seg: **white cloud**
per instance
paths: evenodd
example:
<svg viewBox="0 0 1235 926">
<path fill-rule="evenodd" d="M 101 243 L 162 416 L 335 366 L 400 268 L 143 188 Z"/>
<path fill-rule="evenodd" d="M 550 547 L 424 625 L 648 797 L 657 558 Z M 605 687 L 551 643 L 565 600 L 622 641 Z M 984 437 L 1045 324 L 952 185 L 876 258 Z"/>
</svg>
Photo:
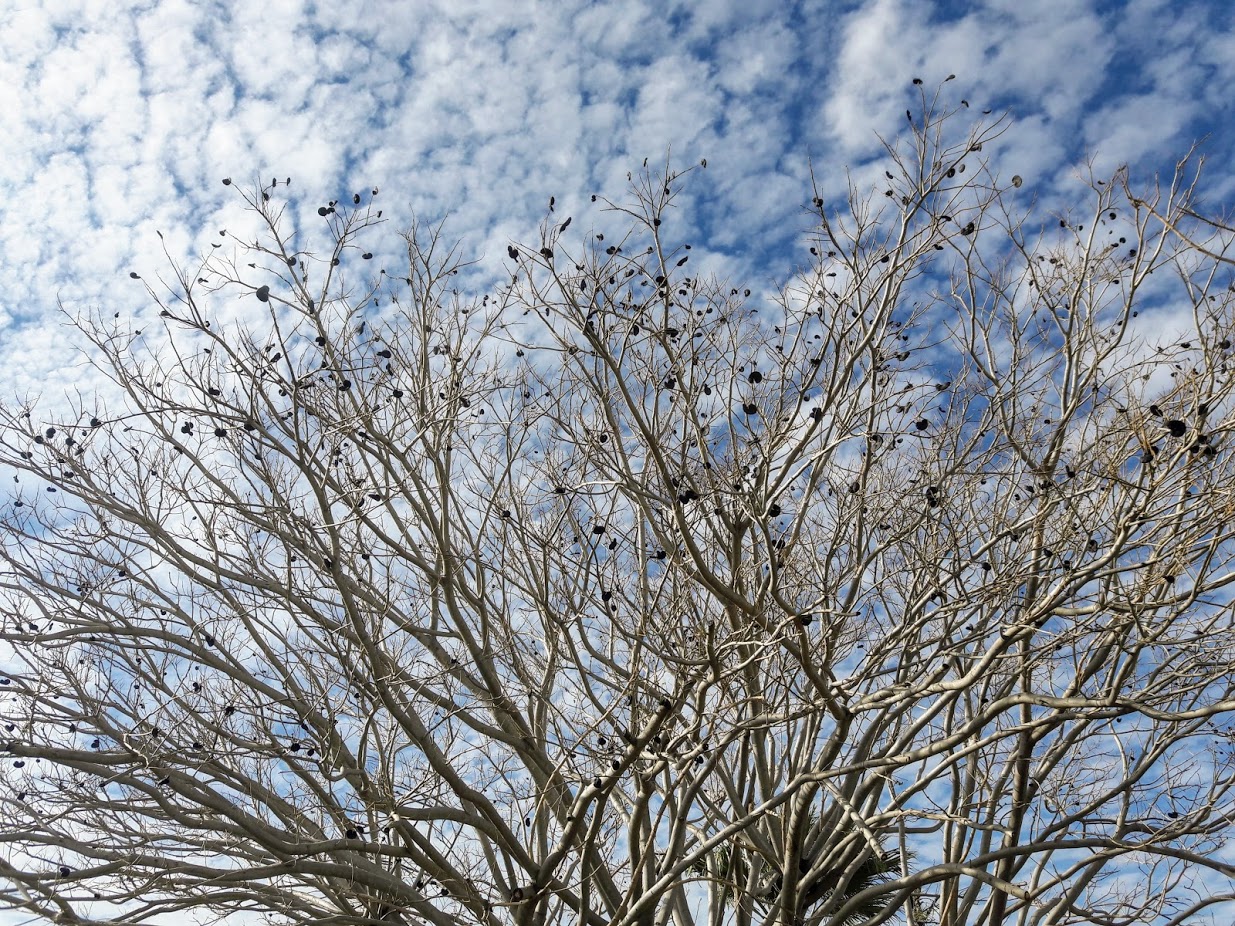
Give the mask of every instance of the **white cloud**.
<svg viewBox="0 0 1235 926">
<path fill-rule="evenodd" d="M 247 227 L 226 176 L 241 184 L 292 176 L 288 214 L 299 218 L 307 247 L 323 229 L 317 205 L 376 185 L 390 224 L 374 236 L 393 255 L 413 210 L 432 220 L 451 214 L 448 234 L 465 240 L 464 256 L 483 255 L 496 274 L 508 240 L 533 240 L 551 194 L 578 236 L 617 225 L 588 202 L 592 192 L 622 198 L 628 171 L 662 163 L 669 148 L 678 169 L 710 161 L 685 179 L 674 231 L 695 244 L 690 266 L 743 280 L 758 293 L 774 287 L 803 255 L 790 247 L 808 226 L 808 160 L 830 194 L 844 191 L 847 166 L 864 183 L 883 174 L 877 132 L 892 138 L 940 86 L 940 106 L 1010 111 L 1007 132 L 983 153 L 996 175 L 1025 177 L 1021 196 L 1062 211 L 1078 196 L 1074 170 L 1092 153 L 1100 171 L 1128 162 L 1156 170 L 1207 132 L 1212 172 L 1207 187 L 1217 209 L 1235 190 L 1235 134 L 1229 86 L 1235 75 L 1235 14 L 1223 0 L 1133 0 L 1113 5 L 1084 0 L 995 0 L 949 5 L 896 0 L 796 5 L 764 0 L 711 0 L 694 4 L 528 0 L 271 1 L 256 6 L 232 0 L 21 0 L 0 14 L 0 205 L 0 400 L 39 394 L 52 406 L 75 389 L 87 394 L 103 385 L 82 362 L 58 306 L 145 326 L 154 314 L 142 283 L 168 271 L 156 229 L 179 260 Z M 220 323 L 243 319 L 257 301 L 227 293 L 208 306 Z M 1146 316 L 1155 331 L 1168 330 L 1174 318 L 1166 308 Z"/>
<path fill-rule="evenodd" d="M 0 168 L 8 219 L 0 227 L 0 337 L 6 356 L 0 394 L 54 388 L 63 354 L 29 349 L 49 334 L 59 297 L 73 312 L 98 307 L 131 314 L 146 304 L 127 271 L 153 274 L 163 263 L 157 228 L 176 257 L 187 257 L 220 228 L 239 221 L 236 203 L 220 178 L 293 177 L 292 204 L 310 215 L 321 202 L 376 184 L 395 231 L 417 210 L 430 219 L 451 215 L 450 233 L 497 260 L 509 239 L 533 239 L 551 194 L 585 226 L 608 221 L 585 210 L 591 192 L 622 197 L 627 172 L 672 150 L 674 165 L 711 164 L 687 178 L 677 214 L 684 236 L 724 253 L 729 272 L 763 287 L 796 260 L 786 249 L 803 227 L 809 161 L 831 194 L 844 188 L 846 165 L 859 177 L 882 174 L 876 131 L 894 137 L 920 99 L 909 79 L 920 75 L 928 99 L 943 80 L 939 105 L 1010 110 L 1009 129 L 986 153 L 994 172 L 1025 176 L 1026 192 L 1060 209 L 1075 195 L 1074 168 L 1095 151 L 1100 169 L 1128 161 L 1159 167 L 1207 131 L 1215 169 L 1207 190 L 1231 190 L 1228 82 L 1235 72 L 1232 13 L 1216 0 L 1180 4 L 1135 0 L 1115 8 L 1084 0 L 1041 4 L 996 0 L 965 5 L 962 13 L 901 0 L 803 7 L 739 0 L 703 4 L 495 2 L 276 2 L 257 8 L 231 1 L 28 2 L 0 15 L 0 133 L 7 143 Z"/>
</svg>

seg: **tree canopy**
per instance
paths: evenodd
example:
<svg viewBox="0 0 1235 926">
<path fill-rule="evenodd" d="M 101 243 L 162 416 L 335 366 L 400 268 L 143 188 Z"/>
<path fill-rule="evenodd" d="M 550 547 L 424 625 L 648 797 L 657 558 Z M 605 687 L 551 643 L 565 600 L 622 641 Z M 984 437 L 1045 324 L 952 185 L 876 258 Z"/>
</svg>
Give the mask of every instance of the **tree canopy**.
<svg viewBox="0 0 1235 926">
<path fill-rule="evenodd" d="M 873 188 L 855 175 L 844 203 L 809 191 L 800 270 L 777 292 L 757 292 L 695 267 L 715 264 L 705 243 L 674 238 L 674 202 L 693 171 L 637 172 L 626 199 L 551 204 L 538 236 L 478 264 L 440 228 L 414 224 L 401 238 L 402 263 L 374 256 L 384 221 L 375 189 L 327 200 L 301 221 L 281 180 L 239 193 L 264 230 L 146 284 L 158 318 L 123 319 L 104 309 L 77 323 L 114 391 L 0 406 L 0 464 L 16 478 L 0 509 L 0 723 L 0 899 L 7 905 L 66 923 L 163 921 L 175 911 L 333 924 L 997 924 L 1190 923 L 1230 902 L 1235 636 L 1230 603 L 1233 495 L 1230 228 L 1198 215 L 1189 161 L 1166 183 L 1139 190 L 1126 173 L 1088 180 L 1063 215 L 1037 206 L 1032 178 L 1004 174 L 994 156 L 1002 124 L 927 106 L 888 147 Z"/>
</svg>

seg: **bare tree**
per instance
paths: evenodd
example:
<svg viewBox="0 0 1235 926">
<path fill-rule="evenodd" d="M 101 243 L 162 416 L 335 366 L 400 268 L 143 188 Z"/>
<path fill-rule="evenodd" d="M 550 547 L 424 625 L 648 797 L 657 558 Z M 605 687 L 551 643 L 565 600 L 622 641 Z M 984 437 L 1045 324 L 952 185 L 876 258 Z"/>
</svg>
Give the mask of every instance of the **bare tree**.
<svg viewBox="0 0 1235 926">
<path fill-rule="evenodd" d="M 961 117 L 927 100 L 903 137 L 887 146 L 885 182 L 837 207 L 815 191 L 803 271 L 771 297 L 695 272 L 705 253 L 669 236 L 682 173 L 640 173 L 628 205 L 601 199 L 595 228 L 554 206 L 533 245 L 510 245 L 500 283 L 488 286 L 435 229 L 411 228 L 399 270 L 379 270 L 366 242 L 382 219 L 368 192 L 320 207 L 320 232 L 293 232 L 280 182 L 243 195 L 266 229 L 258 241 L 225 245 L 148 290 L 161 316 L 142 332 L 106 311 L 79 324 L 119 397 L 84 396 L 65 412 L 12 403 L 0 412 L 0 460 L 18 479 L 0 509 L 0 584 L 9 669 L 1 686 L 0 881 L 4 903 L 66 924 L 252 912 L 279 922 L 485 924 L 1187 923 L 1224 910 L 1235 869 L 1222 855 L 1233 817 L 1232 459 L 1230 234 L 1198 220 L 1186 163 L 1169 186 L 1133 195 L 1124 175 L 1091 182 L 1082 212 L 1047 217 L 1024 204 L 1034 184 L 1001 180 L 988 158 L 1003 123 L 954 134 Z M 248 319 L 223 320 L 239 298 Z"/>
</svg>

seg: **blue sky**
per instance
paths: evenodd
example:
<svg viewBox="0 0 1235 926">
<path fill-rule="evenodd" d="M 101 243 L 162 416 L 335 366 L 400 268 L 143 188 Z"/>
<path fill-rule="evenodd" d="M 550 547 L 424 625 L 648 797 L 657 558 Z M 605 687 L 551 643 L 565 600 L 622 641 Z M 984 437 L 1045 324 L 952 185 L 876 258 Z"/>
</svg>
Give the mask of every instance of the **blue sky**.
<svg viewBox="0 0 1235 926">
<path fill-rule="evenodd" d="M 807 3 L 719 0 L 690 3 L 485 0 L 194 2 L 187 0 L 1 0 L 0 5 L 0 203 L 0 402 L 41 394 L 49 405 L 106 386 L 82 361 L 64 311 L 154 319 L 158 311 L 131 270 L 149 280 L 166 267 L 160 230 L 172 255 L 183 259 L 207 249 L 222 228 L 243 226 L 235 185 L 290 176 L 289 210 L 308 229 L 321 203 L 378 187 L 386 216 L 384 256 L 398 252 L 397 232 L 416 215 L 430 222 L 449 216 L 447 234 L 494 276 L 502 273 L 508 242 L 536 240 L 551 195 L 580 236 L 605 218 L 589 211 L 591 193 L 622 199 L 629 172 L 670 159 L 679 170 L 708 161 L 687 178 L 675 217 L 677 240 L 694 242 L 691 261 L 759 291 L 785 283 L 804 250 L 811 171 L 830 198 L 844 193 L 849 168 L 863 189 L 882 173 L 880 136 L 894 137 L 923 92 L 970 103 L 970 117 L 1006 114 L 1007 129 L 986 154 L 996 175 L 1026 178 L 1015 195 L 1050 211 L 1091 200 L 1078 176 L 1090 161 L 1100 176 L 1125 163 L 1139 179 L 1170 168 L 1196 142 L 1208 162 L 1203 201 L 1218 214 L 1235 202 L 1235 7 L 1229 0 L 988 0 L 973 3 L 882 0 Z"/>
<path fill-rule="evenodd" d="M 1010 126 L 991 157 L 997 169 L 1026 177 L 1025 195 L 1059 210 L 1081 196 L 1076 171 L 1091 157 L 1102 174 L 1125 162 L 1141 175 L 1168 168 L 1197 140 L 1209 161 L 1206 198 L 1219 211 L 1235 189 L 1232 79 L 1235 75 L 1235 6 L 1219 0 L 1089 0 L 799 3 L 723 0 L 687 4 L 453 0 L 449 3 L 276 0 L 263 4 L 174 0 L 14 0 L 0 14 L 0 180 L 6 212 L 0 235 L 0 395 L 59 397 L 90 384 L 59 310 L 151 313 L 146 293 L 127 274 L 166 269 L 156 229 L 177 258 L 198 253 L 241 209 L 220 178 L 293 177 L 292 206 L 308 217 L 325 200 L 377 186 L 393 232 L 411 220 L 449 218 L 448 232 L 497 273 L 508 241 L 533 239 L 551 194 L 568 215 L 597 192 L 621 199 L 628 171 L 671 158 L 679 169 L 708 158 L 708 169 L 691 174 L 681 203 L 679 232 L 712 256 L 712 268 L 758 289 L 787 280 L 794 243 L 808 229 L 809 169 L 831 194 L 880 155 L 877 133 L 893 136 L 916 99 L 915 76 L 930 93 L 951 73 L 944 94 L 1010 116 Z"/>
</svg>

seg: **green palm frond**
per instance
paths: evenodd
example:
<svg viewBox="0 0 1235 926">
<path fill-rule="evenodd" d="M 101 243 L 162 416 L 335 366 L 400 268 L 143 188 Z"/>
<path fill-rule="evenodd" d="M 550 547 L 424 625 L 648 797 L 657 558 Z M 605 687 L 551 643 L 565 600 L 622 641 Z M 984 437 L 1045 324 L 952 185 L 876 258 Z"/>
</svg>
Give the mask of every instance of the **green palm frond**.
<svg viewBox="0 0 1235 926">
<path fill-rule="evenodd" d="M 697 861 L 692 867 L 693 872 L 710 880 L 724 905 L 736 905 L 745 896 L 758 907 L 766 909 L 775 903 L 781 892 L 782 874 L 778 872 L 756 892 L 747 892 L 750 881 L 750 865 L 746 853 L 732 844 L 720 846 L 707 856 Z M 869 854 L 846 883 L 839 903 L 832 904 L 836 908 L 871 887 L 893 880 L 904 873 L 900 851 L 882 849 Z M 839 873 L 823 873 L 812 884 L 800 885 L 799 910 L 804 915 L 822 903 L 832 899 L 833 891 L 823 885 L 829 874 L 836 878 Z M 891 900 L 877 896 L 855 908 L 840 926 L 855 926 L 887 912 Z"/>
</svg>

